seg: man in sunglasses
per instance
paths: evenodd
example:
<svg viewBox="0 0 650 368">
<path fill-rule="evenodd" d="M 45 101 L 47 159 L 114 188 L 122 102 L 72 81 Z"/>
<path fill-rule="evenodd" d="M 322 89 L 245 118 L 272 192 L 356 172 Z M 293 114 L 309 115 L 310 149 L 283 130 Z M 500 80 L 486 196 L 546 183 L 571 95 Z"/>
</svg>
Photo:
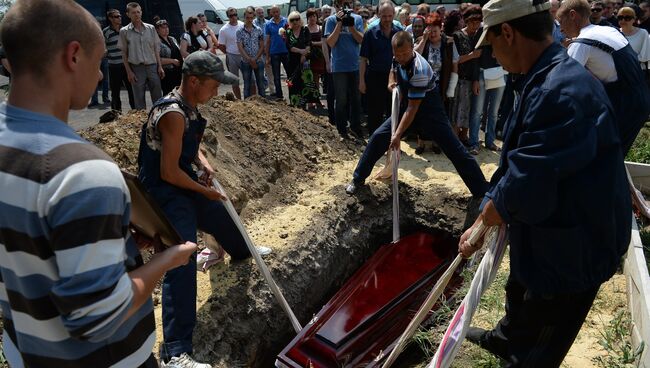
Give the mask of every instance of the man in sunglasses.
<svg viewBox="0 0 650 368">
<path fill-rule="evenodd" d="M 608 26 L 615 27 L 603 17 L 603 13 L 605 5 L 602 1 L 595 1 L 591 3 L 591 13 L 590 18 L 591 24 L 602 26 Z"/>
<path fill-rule="evenodd" d="M 118 44 L 120 28 L 122 27 L 122 19 L 119 10 L 115 9 L 110 9 L 107 13 L 107 18 L 109 21 L 109 25 L 103 29 L 103 34 L 105 39 L 105 43 L 107 51 L 109 84 L 111 92 L 111 109 L 121 111 L 122 107 L 121 103 L 120 94 L 122 87 L 126 88 L 128 95 L 129 104 L 131 109 L 135 108 L 132 88 L 127 76 L 126 70 L 123 63 L 122 56 L 122 52 Z"/>
<path fill-rule="evenodd" d="M 614 5 L 612 0 L 604 0 L 603 2 L 604 6 L 602 14 L 602 17 L 616 27 L 619 27 L 617 19 L 617 15 L 613 12 Z"/>
<path fill-rule="evenodd" d="M 617 28 L 599 26 L 590 23 L 590 16 L 593 12 L 594 5 L 590 6 L 587 0 L 565 0 L 558 11 L 557 16 L 562 31 L 568 38 L 572 39 L 568 47 L 568 54 L 584 66 L 598 79 L 604 84 L 615 111 L 624 155 L 629 150 L 636 136 L 650 113 L 650 95 L 636 54 L 623 34 Z"/>
<path fill-rule="evenodd" d="M 239 76 L 240 67 L 242 58 L 237 43 L 237 32 L 244 23 L 238 20 L 237 10 L 235 8 L 229 7 L 226 12 L 229 22 L 222 27 L 219 31 L 219 35 L 218 40 L 219 44 L 218 48 L 226 54 L 226 62 L 227 70 L 236 76 Z M 238 80 L 232 84 L 232 89 L 236 99 L 241 99 L 241 93 Z"/>
</svg>

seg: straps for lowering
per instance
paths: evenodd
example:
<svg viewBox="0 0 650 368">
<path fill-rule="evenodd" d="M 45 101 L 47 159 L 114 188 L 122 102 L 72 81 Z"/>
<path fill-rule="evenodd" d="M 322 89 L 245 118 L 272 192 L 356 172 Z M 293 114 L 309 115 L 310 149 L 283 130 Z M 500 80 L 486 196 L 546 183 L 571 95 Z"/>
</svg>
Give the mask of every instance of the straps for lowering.
<svg viewBox="0 0 650 368">
<path fill-rule="evenodd" d="M 284 297 L 281 291 L 275 282 L 266 264 L 261 257 L 244 226 L 231 201 L 229 199 L 223 202 L 223 203 L 228 213 L 240 232 L 245 241 L 247 247 L 258 266 L 264 278 L 276 299 L 288 317 L 296 333 L 299 333 L 302 329 L 302 327 L 288 303 Z M 226 194 L 225 190 L 216 179 L 213 179 L 213 187 L 222 193 Z"/>
<path fill-rule="evenodd" d="M 401 150 L 397 149 L 391 153 L 393 162 L 392 169 L 392 181 L 393 203 L 393 242 L 397 242 L 400 238 L 399 221 L 399 198 L 398 175 L 398 170 Z M 391 123 L 391 137 L 395 132 L 399 123 L 399 118 L 400 96 L 399 88 L 393 88 L 392 102 Z"/>
<path fill-rule="evenodd" d="M 609 54 L 613 54 L 616 50 L 610 46 L 600 41 L 592 39 L 584 38 L 577 38 L 573 40 L 572 39 L 572 43 L 579 43 L 594 47 L 599 49 Z"/>
</svg>

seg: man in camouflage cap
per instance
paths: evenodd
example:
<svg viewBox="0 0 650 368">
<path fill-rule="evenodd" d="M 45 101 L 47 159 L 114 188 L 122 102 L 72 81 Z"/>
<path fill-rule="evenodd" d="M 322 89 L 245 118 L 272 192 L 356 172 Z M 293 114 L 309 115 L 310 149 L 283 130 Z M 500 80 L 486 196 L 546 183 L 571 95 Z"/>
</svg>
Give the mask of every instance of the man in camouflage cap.
<svg viewBox="0 0 650 368">
<path fill-rule="evenodd" d="M 184 80 L 189 76 L 203 77 L 213 79 L 221 83 L 230 84 L 238 83 L 238 77 L 231 73 L 226 71 L 222 62 L 217 55 L 206 51 L 201 51 L 190 54 L 185 60 L 182 69 Z"/>
<path fill-rule="evenodd" d="M 226 199 L 225 195 L 210 185 L 214 171 L 199 147 L 207 122 L 198 111 L 197 105 L 206 103 L 218 93 L 218 88 L 221 83 L 233 84 L 239 79 L 224 69 L 224 65 L 217 56 L 206 51 L 198 51 L 188 56 L 184 61 L 181 85 L 155 103 L 143 128 L 138 162 L 139 166 L 139 178 L 152 196 L 159 204 L 183 239 L 197 239 L 197 229 L 210 233 L 234 260 L 248 258 L 250 254 L 240 232 L 228 214 L 222 201 Z M 191 358 L 193 329 L 196 323 L 196 262 L 191 262 L 166 274 L 162 286 L 162 316 L 164 341 L 160 349 L 160 356 L 164 367 L 181 367 L 208 368 L 212 365 L 197 363 Z M 260 254 L 269 253 L 269 249 L 260 249 Z M 197 175 L 197 171 L 204 171 L 202 176 Z"/>
<path fill-rule="evenodd" d="M 631 206 L 615 112 L 602 84 L 552 39 L 553 17 L 549 11 L 551 4 L 545 0 L 492 0 L 483 6 L 483 31 L 477 47 L 490 44 L 497 60 L 507 72 L 522 75 L 513 86 L 519 95 L 518 102 L 505 125 L 503 148 L 498 170 L 493 174 L 477 223 L 460 237 L 460 252 L 467 257 L 479 249 L 466 241 L 480 220 L 485 226 L 508 225 L 510 275 L 506 284 L 505 316 L 489 331 L 473 327 L 467 331 L 467 339 L 502 358 L 504 367 L 559 367 L 573 343 L 590 309 L 601 284 L 611 278 L 630 242 Z"/>
</svg>

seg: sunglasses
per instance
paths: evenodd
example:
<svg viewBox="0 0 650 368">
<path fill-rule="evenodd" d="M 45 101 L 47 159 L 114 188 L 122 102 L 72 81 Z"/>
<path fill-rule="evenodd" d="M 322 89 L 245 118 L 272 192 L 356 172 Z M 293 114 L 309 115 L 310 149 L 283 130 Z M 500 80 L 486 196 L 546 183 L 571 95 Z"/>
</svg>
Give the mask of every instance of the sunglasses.
<svg viewBox="0 0 650 368">
<path fill-rule="evenodd" d="M 228 17 L 237 17 L 237 13 L 230 13 L 232 14 L 228 14 Z"/>
<path fill-rule="evenodd" d="M 594 8 L 590 10 L 592 11 L 590 12 L 595 13 L 600 12 L 604 10 L 601 8 Z"/>
<path fill-rule="evenodd" d="M 636 18 L 632 16 L 627 15 L 629 16 L 619 16 L 617 17 L 618 21 L 623 21 L 621 20 L 630 21 Z"/>
<path fill-rule="evenodd" d="M 118 19 L 121 18 L 121 15 L 114 15 L 110 16 L 110 18 Z"/>
<path fill-rule="evenodd" d="M 300 21 L 300 18 L 294 18 L 289 20 L 291 21 L 289 22 L 296 22 Z"/>
<path fill-rule="evenodd" d="M 367 19 L 365 20 L 369 19 L 369 16 L 362 16 L 362 19 Z"/>
</svg>

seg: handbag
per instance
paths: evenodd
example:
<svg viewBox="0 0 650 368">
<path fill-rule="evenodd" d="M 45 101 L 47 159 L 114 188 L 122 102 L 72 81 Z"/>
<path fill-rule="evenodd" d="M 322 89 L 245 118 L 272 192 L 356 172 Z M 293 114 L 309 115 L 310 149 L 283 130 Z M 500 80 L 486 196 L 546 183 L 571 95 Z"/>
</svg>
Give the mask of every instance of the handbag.
<svg viewBox="0 0 650 368">
<path fill-rule="evenodd" d="M 485 69 L 484 68 L 483 72 L 485 83 L 485 88 L 486 90 L 498 88 L 505 86 L 505 81 L 504 77 L 505 73 L 503 67 L 499 66 L 491 68 Z"/>
</svg>

